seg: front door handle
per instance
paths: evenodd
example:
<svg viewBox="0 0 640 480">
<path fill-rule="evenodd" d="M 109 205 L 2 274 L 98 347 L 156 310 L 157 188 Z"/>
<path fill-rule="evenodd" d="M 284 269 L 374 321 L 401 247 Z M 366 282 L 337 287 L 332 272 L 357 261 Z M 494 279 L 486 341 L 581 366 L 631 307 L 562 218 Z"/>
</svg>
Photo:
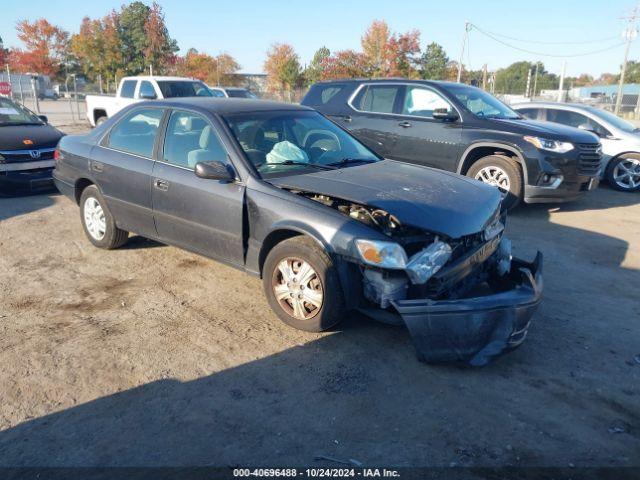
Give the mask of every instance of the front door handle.
<svg viewBox="0 0 640 480">
<path fill-rule="evenodd" d="M 344 116 L 342 118 L 343 121 L 348 123 L 352 121 L 352 117 L 348 115 Z"/>
<path fill-rule="evenodd" d="M 169 188 L 169 182 L 165 180 L 161 179 L 155 179 L 154 182 L 154 187 L 162 191 L 167 191 Z"/>
<path fill-rule="evenodd" d="M 91 169 L 95 172 L 103 172 L 103 170 L 104 166 L 103 163 L 95 161 L 92 161 L 91 164 Z"/>
<path fill-rule="evenodd" d="M 398 125 L 404 128 L 406 128 L 411 127 L 411 123 L 407 121 L 402 121 L 404 122 L 400 122 Z"/>
</svg>

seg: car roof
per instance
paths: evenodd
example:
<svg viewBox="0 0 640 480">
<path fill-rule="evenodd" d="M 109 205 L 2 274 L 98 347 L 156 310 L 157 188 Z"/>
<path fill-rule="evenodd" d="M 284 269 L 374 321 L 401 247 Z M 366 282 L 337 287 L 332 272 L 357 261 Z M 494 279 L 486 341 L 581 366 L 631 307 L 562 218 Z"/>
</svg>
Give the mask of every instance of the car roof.
<svg viewBox="0 0 640 480">
<path fill-rule="evenodd" d="M 473 87 L 473 86 L 450 81 L 415 79 L 408 79 L 400 77 L 390 77 L 388 78 L 357 78 L 355 79 L 351 78 L 328 80 L 317 82 L 316 85 L 330 84 L 341 83 L 339 84 L 352 83 L 358 84 L 365 83 L 405 83 L 431 85 L 450 86 L 459 85 Z"/>
<path fill-rule="evenodd" d="M 186 77 L 170 76 L 157 76 L 141 75 L 139 76 L 132 76 L 124 77 L 123 80 L 144 80 L 167 81 L 191 81 L 196 82 L 200 80 Z"/>
<path fill-rule="evenodd" d="M 155 100 L 147 103 L 162 106 L 180 108 L 194 108 L 220 114 L 278 111 L 288 110 L 289 111 L 313 111 L 313 109 L 296 104 L 256 99 L 232 98 L 192 97 L 182 97 L 163 100 Z"/>
<path fill-rule="evenodd" d="M 592 106 L 575 103 L 546 102 L 524 102 L 511 105 L 512 108 L 559 108 L 580 109 L 589 110 Z"/>
</svg>

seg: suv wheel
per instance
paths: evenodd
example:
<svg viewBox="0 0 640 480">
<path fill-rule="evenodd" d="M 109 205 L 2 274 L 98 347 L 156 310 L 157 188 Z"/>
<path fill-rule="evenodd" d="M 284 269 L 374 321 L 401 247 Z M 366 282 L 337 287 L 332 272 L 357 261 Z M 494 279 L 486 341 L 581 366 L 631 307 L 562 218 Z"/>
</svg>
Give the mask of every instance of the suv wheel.
<svg viewBox="0 0 640 480">
<path fill-rule="evenodd" d="M 97 127 L 101 125 L 107 121 L 108 117 L 103 115 L 103 116 L 98 117 L 95 122 L 95 126 Z"/>
<path fill-rule="evenodd" d="M 80 207 L 81 219 L 84 230 L 87 237 L 94 246 L 105 249 L 113 249 L 122 246 L 127 240 L 128 236 L 128 232 L 117 227 L 114 219 L 107 207 L 101 194 L 95 185 L 90 185 L 83 190 L 80 199 Z"/>
<path fill-rule="evenodd" d="M 297 329 L 315 332 L 326 330 L 341 321 L 345 312 L 343 295 L 336 269 L 330 257 L 309 237 L 299 236 L 281 242 L 270 251 L 266 259 L 263 270 L 263 284 L 266 296 L 272 309 L 283 322 Z"/>
<path fill-rule="evenodd" d="M 621 157 L 611 161 L 607 167 L 605 172 L 605 176 L 609 184 L 615 189 L 623 191 L 634 191 L 640 189 L 640 160 L 636 158 L 626 157 Z"/>
<path fill-rule="evenodd" d="M 491 155 L 482 158 L 475 162 L 467 172 L 467 176 L 496 187 L 499 189 L 503 198 L 503 205 L 505 209 L 510 209 L 516 206 L 520 201 L 522 197 L 522 175 L 519 165 L 508 157 L 497 155 Z"/>
</svg>

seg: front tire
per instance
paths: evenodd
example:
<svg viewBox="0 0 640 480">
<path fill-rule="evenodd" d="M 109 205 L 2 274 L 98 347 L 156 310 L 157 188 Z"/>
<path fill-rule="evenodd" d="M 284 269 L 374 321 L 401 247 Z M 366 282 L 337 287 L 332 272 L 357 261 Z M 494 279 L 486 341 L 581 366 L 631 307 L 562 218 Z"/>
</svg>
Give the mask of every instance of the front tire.
<svg viewBox="0 0 640 480">
<path fill-rule="evenodd" d="M 327 330 L 341 321 L 345 313 L 343 294 L 336 269 L 329 255 L 312 240 L 304 236 L 297 236 L 279 243 L 270 251 L 265 261 L 263 271 L 263 285 L 265 294 L 272 309 L 281 320 L 288 325 L 301 330 L 316 332 Z"/>
<path fill-rule="evenodd" d="M 622 191 L 635 191 L 640 189 L 640 159 L 629 157 L 620 157 L 610 161 L 605 171 L 605 177 L 609 184 L 615 189 Z"/>
<path fill-rule="evenodd" d="M 503 199 L 502 201 L 504 209 L 512 209 L 522 200 L 523 190 L 523 181 L 520 166 L 510 158 L 502 155 L 490 155 L 477 160 L 469 169 L 466 175 L 487 184 L 495 186 L 499 189 Z"/>
<path fill-rule="evenodd" d="M 90 185 L 83 190 L 80 199 L 80 207 L 81 221 L 86 235 L 89 240 L 95 247 L 106 249 L 114 249 L 123 245 L 128 240 L 128 232 L 117 227 L 115 221 L 108 208 L 98 188 L 94 185 Z"/>
</svg>

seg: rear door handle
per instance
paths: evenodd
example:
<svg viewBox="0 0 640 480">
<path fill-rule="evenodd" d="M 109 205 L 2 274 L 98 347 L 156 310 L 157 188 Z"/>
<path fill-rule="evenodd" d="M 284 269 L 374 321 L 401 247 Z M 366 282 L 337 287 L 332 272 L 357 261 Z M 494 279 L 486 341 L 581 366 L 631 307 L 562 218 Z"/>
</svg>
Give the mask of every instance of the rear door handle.
<svg viewBox="0 0 640 480">
<path fill-rule="evenodd" d="M 159 179 L 155 179 L 154 182 L 154 187 L 162 191 L 167 191 L 169 188 L 169 182 L 165 180 Z"/>
<path fill-rule="evenodd" d="M 352 121 L 352 117 L 348 115 L 344 116 L 342 118 L 343 121 L 348 123 Z"/>
<path fill-rule="evenodd" d="M 411 127 L 411 123 L 407 121 L 402 121 L 404 122 L 400 122 L 398 125 L 404 128 L 406 128 Z"/>
<path fill-rule="evenodd" d="M 92 161 L 91 164 L 91 169 L 95 172 L 103 172 L 104 164 L 100 162 L 94 161 Z"/>
</svg>

